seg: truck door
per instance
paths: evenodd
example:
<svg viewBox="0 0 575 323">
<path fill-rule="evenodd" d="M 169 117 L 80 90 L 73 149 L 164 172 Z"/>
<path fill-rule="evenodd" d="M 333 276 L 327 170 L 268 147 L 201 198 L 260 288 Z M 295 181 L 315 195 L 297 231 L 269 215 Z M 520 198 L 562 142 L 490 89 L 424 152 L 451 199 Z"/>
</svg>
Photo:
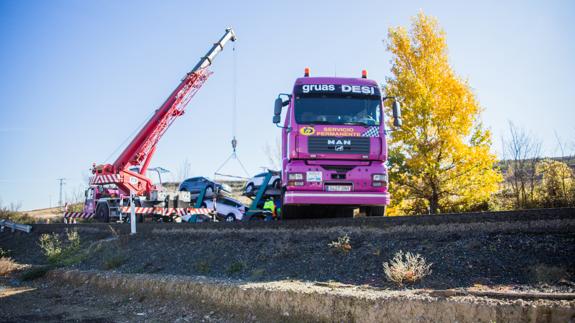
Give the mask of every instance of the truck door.
<svg viewBox="0 0 575 323">
<path fill-rule="evenodd" d="M 90 187 L 85 191 L 85 195 L 84 212 L 89 213 L 94 213 L 95 211 L 95 196 L 94 187 Z"/>
</svg>

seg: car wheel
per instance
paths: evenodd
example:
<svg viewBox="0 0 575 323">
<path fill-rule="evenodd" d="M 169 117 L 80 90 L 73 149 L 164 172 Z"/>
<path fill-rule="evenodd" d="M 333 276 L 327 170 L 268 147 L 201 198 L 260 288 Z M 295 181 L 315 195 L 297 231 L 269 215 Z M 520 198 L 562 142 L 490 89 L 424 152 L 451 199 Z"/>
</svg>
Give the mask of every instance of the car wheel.
<svg viewBox="0 0 575 323">
<path fill-rule="evenodd" d="M 225 218 L 225 221 L 228 222 L 234 222 L 236 220 L 234 214 L 230 214 L 232 213 L 228 214 Z"/>
<path fill-rule="evenodd" d="M 254 190 L 254 186 L 253 183 L 249 183 L 246 187 L 245 189 L 245 193 L 248 194 L 252 194 Z"/>
</svg>

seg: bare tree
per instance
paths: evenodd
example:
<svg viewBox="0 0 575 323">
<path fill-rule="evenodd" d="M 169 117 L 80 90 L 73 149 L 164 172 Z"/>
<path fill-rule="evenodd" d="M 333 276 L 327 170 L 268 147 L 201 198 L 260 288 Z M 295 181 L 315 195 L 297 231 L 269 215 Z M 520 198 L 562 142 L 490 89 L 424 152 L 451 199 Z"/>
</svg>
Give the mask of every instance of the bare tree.
<svg viewBox="0 0 575 323">
<path fill-rule="evenodd" d="M 272 147 L 269 142 L 265 144 L 264 151 L 268 159 L 269 168 L 276 170 L 277 170 L 281 169 L 282 165 L 281 148 L 281 141 L 279 137 L 276 137 L 274 146 Z"/>
<path fill-rule="evenodd" d="M 192 172 L 191 169 L 191 164 L 188 158 L 186 158 L 182 163 L 179 168 L 178 168 L 176 177 L 176 181 L 181 182 L 186 179 L 190 177 Z"/>
<path fill-rule="evenodd" d="M 19 201 L 17 202 L 11 202 L 9 208 L 10 211 L 12 212 L 16 212 L 20 211 L 22 204 L 23 203 Z"/>
<path fill-rule="evenodd" d="M 511 122 L 509 122 L 510 139 L 503 139 L 503 148 L 504 162 L 507 170 L 506 175 L 511 185 L 512 194 L 515 200 L 515 206 L 518 208 L 526 208 L 534 206 L 535 202 L 535 189 L 537 176 L 536 167 L 537 163 L 541 160 L 541 141 L 523 129 L 519 129 Z"/>
<path fill-rule="evenodd" d="M 85 191 L 86 189 L 84 184 L 79 184 L 70 192 L 70 196 L 66 195 L 66 200 L 70 206 L 72 204 L 83 203 L 85 196 Z"/>
</svg>

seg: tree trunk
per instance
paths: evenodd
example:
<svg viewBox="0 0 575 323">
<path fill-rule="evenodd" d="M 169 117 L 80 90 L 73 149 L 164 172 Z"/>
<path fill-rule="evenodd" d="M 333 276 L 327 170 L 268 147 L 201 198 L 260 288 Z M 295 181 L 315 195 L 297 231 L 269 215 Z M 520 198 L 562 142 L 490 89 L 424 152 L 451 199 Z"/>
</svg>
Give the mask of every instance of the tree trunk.
<svg viewBox="0 0 575 323">
<path fill-rule="evenodd" d="M 430 200 L 429 198 L 429 202 L 430 214 L 436 214 L 438 213 L 439 205 L 439 194 L 437 189 L 435 185 L 432 185 L 431 190 L 432 190 Z"/>
</svg>

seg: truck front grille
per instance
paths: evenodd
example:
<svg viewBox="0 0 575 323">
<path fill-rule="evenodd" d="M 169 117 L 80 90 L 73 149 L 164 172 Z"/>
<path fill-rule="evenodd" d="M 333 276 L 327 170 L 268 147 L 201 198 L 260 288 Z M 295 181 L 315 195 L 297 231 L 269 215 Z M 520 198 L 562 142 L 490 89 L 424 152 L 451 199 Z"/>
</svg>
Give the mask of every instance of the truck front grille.
<svg viewBox="0 0 575 323">
<path fill-rule="evenodd" d="M 362 154 L 367 155 L 370 151 L 370 138 L 366 137 L 345 137 L 341 138 L 317 136 L 310 136 L 308 139 L 308 153 L 321 153 L 344 154 Z"/>
</svg>

